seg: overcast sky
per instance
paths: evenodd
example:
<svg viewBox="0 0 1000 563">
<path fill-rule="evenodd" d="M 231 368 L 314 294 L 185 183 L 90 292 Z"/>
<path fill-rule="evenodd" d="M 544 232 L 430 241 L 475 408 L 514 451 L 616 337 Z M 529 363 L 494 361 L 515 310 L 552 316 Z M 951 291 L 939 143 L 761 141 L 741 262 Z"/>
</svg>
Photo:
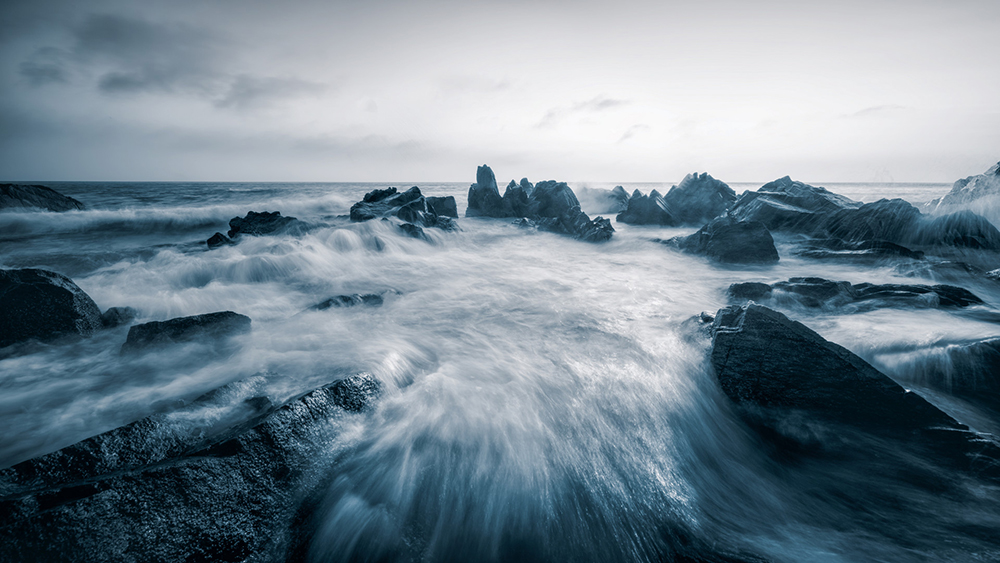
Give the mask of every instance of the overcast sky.
<svg viewBox="0 0 1000 563">
<path fill-rule="evenodd" d="M 500 176 L 602 181 L 677 181 L 690 171 L 706 171 L 728 182 L 767 181 L 788 174 L 805 181 L 949 181 L 983 171 L 1000 159 L 1000 6 L 999 1 L 665 2 L 473 1 L 451 2 L 265 2 L 213 0 L 154 2 L 7 0 L 0 12 L 0 180 L 474 181 L 476 165 L 489 162 Z"/>
</svg>

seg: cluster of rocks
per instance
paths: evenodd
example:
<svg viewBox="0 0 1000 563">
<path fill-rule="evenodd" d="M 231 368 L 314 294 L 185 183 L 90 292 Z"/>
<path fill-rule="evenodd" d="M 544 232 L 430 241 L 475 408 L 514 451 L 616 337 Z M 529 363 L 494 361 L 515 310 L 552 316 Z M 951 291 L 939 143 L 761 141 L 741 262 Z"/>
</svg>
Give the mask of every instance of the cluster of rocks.
<svg viewBox="0 0 1000 563">
<path fill-rule="evenodd" d="M 545 181 L 532 185 L 525 177 L 520 183 L 510 182 L 502 197 L 499 192 L 494 173 L 486 164 L 477 168 L 477 182 L 469 187 L 467 217 L 522 218 L 522 225 L 535 226 L 540 229 L 568 235 L 587 242 L 602 242 L 610 239 L 614 232 L 609 219 L 598 217 L 592 220 L 581 209 L 579 201 L 571 188 L 565 182 Z"/>
<path fill-rule="evenodd" d="M 770 233 L 764 225 L 757 221 L 738 221 L 727 215 L 715 219 L 690 236 L 673 238 L 666 241 L 659 241 L 689 253 L 703 255 L 715 261 L 725 264 L 772 264 L 779 261 L 779 256 Z"/>
<path fill-rule="evenodd" d="M 457 207 L 454 197 L 424 197 L 418 187 L 415 186 L 400 194 L 395 187 L 374 190 L 366 194 L 362 201 L 354 204 L 350 210 L 351 221 L 360 222 L 379 218 L 386 219 L 393 217 L 400 219 L 399 229 L 406 236 L 431 242 L 422 228 L 436 228 L 447 231 L 452 231 L 458 228 L 457 224 L 453 219 L 457 218 Z"/>
<path fill-rule="evenodd" d="M 56 212 L 60 212 L 85 209 L 84 204 L 77 200 L 59 193 L 45 186 L 38 185 L 0 184 L 0 209 L 39 209 Z"/>
<path fill-rule="evenodd" d="M 665 196 L 653 189 L 648 195 L 643 195 L 639 190 L 635 190 L 629 199 L 625 210 L 617 216 L 616 220 L 621 223 L 643 225 L 678 226 L 700 224 L 713 219 L 725 213 L 736 200 L 736 192 L 723 182 L 705 173 L 688 174 L 678 185 L 672 187 Z"/>
<path fill-rule="evenodd" d="M 230 228 L 226 236 L 218 231 L 206 241 L 209 249 L 234 243 L 237 238 L 242 235 L 257 236 L 262 236 L 286 233 L 299 234 L 309 229 L 308 224 L 294 217 L 281 216 L 280 211 L 268 212 L 261 212 L 249 211 L 245 217 L 234 217 L 229 222 Z"/>
<path fill-rule="evenodd" d="M 853 311 L 892 307 L 935 308 L 963 308 L 984 303 L 979 297 L 964 288 L 948 285 L 873 284 L 869 283 L 852 284 L 846 281 L 835 281 L 814 277 L 793 277 L 788 280 L 769 284 L 754 282 L 733 283 L 728 289 L 727 294 L 731 302 L 743 303 L 750 300 L 759 303 L 770 301 L 782 304 L 792 303 L 807 308 L 839 309 L 850 306 Z"/>
</svg>

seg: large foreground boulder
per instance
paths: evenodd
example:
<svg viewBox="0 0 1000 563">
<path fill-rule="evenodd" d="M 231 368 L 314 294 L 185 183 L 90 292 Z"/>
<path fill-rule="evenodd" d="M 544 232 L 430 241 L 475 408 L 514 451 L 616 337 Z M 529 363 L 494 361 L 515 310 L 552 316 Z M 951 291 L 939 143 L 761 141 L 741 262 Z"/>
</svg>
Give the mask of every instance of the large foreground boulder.
<svg viewBox="0 0 1000 563">
<path fill-rule="evenodd" d="M 60 212 L 85 209 L 84 204 L 77 200 L 59 193 L 47 187 L 38 185 L 0 184 L 0 209 L 26 209 L 35 208 L 49 211 Z"/>
<path fill-rule="evenodd" d="M 176 318 L 165 321 L 156 321 L 132 326 L 121 349 L 122 354 L 133 353 L 145 349 L 162 347 L 172 344 L 194 341 L 219 341 L 227 337 L 250 332 L 251 318 L 231 311 L 225 311 L 199 315 Z"/>
<path fill-rule="evenodd" d="M 249 211 L 245 217 L 234 217 L 229 221 L 230 229 L 227 234 L 231 239 L 241 235 L 263 236 L 288 232 L 299 232 L 305 230 L 307 224 L 294 217 L 282 217 L 279 211 L 269 212 L 261 212 Z"/>
<path fill-rule="evenodd" d="M 33 339 L 45 341 L 69 334 L 88 336 L 102 326 L 101 311 L 91 298 L 69 278 L 57 273 L 40 269 L 0 269 L 0 348 Z"/>
<path fill-rule="evenodd" d="M 303 539 L 297 527 L 308 514 L 309 500 L 324 481 L 332 442 L 349 413 L 364 410 L 380 392 L 380 383 L 369 374 L 356 375 L 311 392 L 275 408 L 266 397 L 256 396 L 240 401 L 238 390 L 224 389 L 207 395 L 176 414 L 153 416 L 0 471 L 0 553 L 10 562 L 201 561 L 284 561 Z"/>
<path fill-rule="evenodd" d="M 712 221 L 690 236 L 673 238 L 669 242 L 685 252 L 703 255 L 717 262 L 729 264 L 772 264 L 777 262 L 779 258 L 772 236 L 760 221 L 738 221 L 728 216 L 723 216 Z"/>
<path fill-rule="evenodd" d="M 713 324 L 711 362 L 723 391 L 738 407 L 742 417 L 764 437 L 777 444 L 783 452 L 802 451 L 821 455 L 838 452 L 843 455 L 879 455 L 855 449 L 872 447 L 872 439 L 885 440 L 913 455 L 926 456 L 928 462 L 970 470 L 990 479 L 1000 478 L 1000 457 L 996 445 L 980 439 L 965 427 L 916 394 L 908 391 L 843 347 L 827 341 L 804 325 L 766 307 L 751 303 L 720 309 Z"/>
<path fill-rule="evenodd" d="M 979 297 L 964 288 L 948 285 L 894 284 L 851 283 L 846 281 L 835 281 L 814 277 L 793 277 L 786 281 L 777 282 L 769 285 L 755 282 L 733 283 L 728 290 L 728 296 L 733 302 L 742 303 L 750 299 L 759 303 L 772 302 L 778 305 L 794 304 L 805 308 L 820 308 L 829 310 L 849 308 L 851 312 L 863 311 L 891 307 L 932 308 L 963 308 L 984 303 Z"/>
</svg>

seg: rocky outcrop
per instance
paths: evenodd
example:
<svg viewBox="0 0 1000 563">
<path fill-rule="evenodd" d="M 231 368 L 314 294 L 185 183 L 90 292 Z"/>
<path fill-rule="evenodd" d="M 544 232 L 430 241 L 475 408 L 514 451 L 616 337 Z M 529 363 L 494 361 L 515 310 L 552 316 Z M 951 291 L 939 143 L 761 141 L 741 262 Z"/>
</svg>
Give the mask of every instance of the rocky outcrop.
<svg viewBox="0 0 1000 563">
<path fill-rule="evenodd" d="M 77 200 L 59 193 L 47 187 L 38 185 L 0 184 L 0 209 L 29 209 L 33 208 L 56 212 L 60 212 L 85 209 L 84 204 Z"/>
<path fill-rule="evenodd" d="M 760 303 L 771 302 L 781 305 L 793 304 L 809 308 L 835 309 L 849 307 L 853 311 L 892 307 L 933 308 L 961 308 L 984 303 L 981 299 L 964 288 L 948 285 L 874 284 L 867 283 L 853 284 L 845 281 L 834 281 L 813 277 L 793 277 L 786 281 L 778 282 L 770 285 L 756 282 L 735 283 L 730 286 L 727 293 L 731 301 L 741 303 L 750 300 Z"/>
<path fill-rule="evenodd" d="M 689 174 L 677 185 L 672 187 L 663 198 L 673 217 L 681 225 L 693 225 L 702 224 L 724 214 L 736 201 L 736 192 L 726 184 L 706 173 Z"/>
<path fill-rule="evenodd" d="M 648 195 L 643 195 L 639 190 L 635 190 L 629 199 L 625 210 L 616 217 L 616 221 L 627 224 L 671 226 L 676 225 L 677 221 L 672 214 L 661 194 L 655 189 Z"/>
<path fill-rule="evenodd" d="M 45 341 L 72 334 L 88 336 L 102 326 L 100 310 L 91 298 L 69 278 L 57 273 L 40 269 L 0 269 L 0 348 L 34 339 Z"/>
<path fill-rule="evenodd" d="M 320 487 L 328 467 L 322 462 L 348 413 L 365 410 L 379 394 L 382 385 L 371 375 L 359 374 L 311 392 L 276 408 L 265 396 L 246 396 L 254 387 L 231 385 L 206 395 L 179 412 L 153 416 L 0 471 L 0 549 L 6 561 L 129 561 L 283 561 L 302 539 L 297 527 L 308 514 L 310 496 Z"/>
<path fill-rule="evenodd" d="M 377 307 L 382 305 L 384 300 L 382 296 L 377 294 L 351 294 L 349 295 L 338 295 L 327 299 L 310 307 L 309 310 L 325 310 L 331 308 L 351 307 L 360 305 L 373 306 Z"/>
<path fill-rule="evenodd" d="M 950 192 L 943 197 L 929 202 L 927 207 L 931 210 L 940 210 L 952 206 L 963 205 L 974 202 L 985 197 L 1000 196 L 1000 163 L 997 163 L 981 175 L 971 176 L 959 180 L 954 183 Z"/>
<path fill-rule="evenodd" d="M 787 176 L 764 185 L 755 192 L 745 191 L 731 207 L 730 214 L 735 218 L 742 221 L 752 220 L 761 222 L 771 231 L 786 231 L 798 233 L 813 233 L 817 224 L 822 223 L 826 216 L 834 212 L 861 207 L 861 203 L 831 192 L 821 187 L 816 187 L 796 181 Z"/>
<path fill-rule="evenodd" d="M 397 217 L 405 223 L 410 223 L 414 227 L 434 227 L 449 231 L 457 229 L 457 224 L 448 216 L 438 213 L 433 206 L 428 206 L 427 201 L 418 187 L 415 186 L 402 193 L 397 193 L 396 188 L 378 189 L 366 194 L 362 200 L 351 207 L 350 214 L 351 220 L 357 222 L 367 221 L 376 218 Z M 441 207 L 443 211 L 457 215 L 455 208 L 454 197 L 447 198 L 435 198 L 435 204 Z"/>
<path fill-rule="evenodd" d="M 458 212 L 455 198 L 452 196 L 439 197 L 427 196 L 425 200 L 427 211 L 436 215 L 453 218 L 458 218 Z"/>
<path fill-rule="evenodd" d="M 111 307 L 101 314 L 101 322 L 104 328 L 112 328 L 124 325 L 129 324 L 138 316 L 139 312 L 135 309 L 131 307 Z"/>
<path fill-rule="evenodd" d="M 805 257 L 827 260 L 834 259 L 857 261 L 890 260 L 900 259 L 921 260 L 925 258 L 925 253 L 921 251 L 915 251 L 900 245 L 886 241 L 867 241 L 849 242 L 838 239 L 810 239 L 800 245 L 799 249 L 795 254 Z"/>
<path fill-rule="evenodd" d="M 510 183 L 503 197 L 499 195 L 492 170 L 484 164 L 477 171 L 477 183 L 470 186 L 468 216 L 519 217 L 529 220 L 519 222 L 525 226 L 534 225 L 541 229 L 568 235 L 589 242 L 602 242 L 610 239 L 614 231 L 609 220 L 599 217 L 592 220 L 582 210 L 573 190 L 564 182 L 544 181 L 533 186 L 524 178 L 520 184 Z"/>
<path fill-rule="evenodd" d="M 911 456 L 920 456 L 930 464 L 951 466 L 975 472 L 981 478 L 1000 479 L 999 451 L 995 445 L 981 440 L 962 425 L 914 393 L 907 391 L 848 350 L 826 340 L 805 326 L 763 306 L 749 304 L 720 309 L 713 324 L 711 362 L 722 390 L 737 407 L 743 419 L 783 453 L 794 452 L 821 455 L 836 452 L 840 455 L 879 456 L 858 447 L 859 443 L 903 449 Z"/>
<path fill-rule="evenodd" d="M 217 231 L 213 236 L 209 238 L 206 242 L 209 250 L 217 248 L 223 246 L 234 244 L 232 240 L 225 235 Z"/>
<path fill-rule="evenodd" d="M 951 345 L 935 350 L 924 356 L 917 356 L 914 361 L 904 363 L 898 367 L 905 375 L 908 380 L 963 399 L 982 408 L 992 412 L 996 421 L 1000 424 L 1000 338 L 990 338 L 978 342 Z"/>
<path fill-rule="evenodd" d="M 145 349 L 156 348 L 178 343 L 194 341 L 220 341 L 225 338 L 250 331 L 251 321 L 249 317 L 229 311 L 225 311 L 192 316 L 176 318 L 165 321 L 156 321 L 132 326 L 121 349 L 122 354 L 138 352 Z"/>
<path fill-rule="evenodd" d="M 293 217 L 282 217 L 279 211 L 269 212 L 261 212 L 249 211 L 244 218 L 234 217 L 229 221 L 230 229 L 227 234 L 231 239 L 241 235 L 261 236 L 289 232 L 302 232 L 308 227 L 305 223 Z"/>
<path fill-rule="evenodd" d="M 668 243 L 686 252 L 706 256 L 715 261 L 728 264 L 772 264 L 780 260 L 772 236 L 764 225 L 757 221 L 738 221 L 725 215 L 712 221 L 690 236 L 671 239 Z"/>
</svg>

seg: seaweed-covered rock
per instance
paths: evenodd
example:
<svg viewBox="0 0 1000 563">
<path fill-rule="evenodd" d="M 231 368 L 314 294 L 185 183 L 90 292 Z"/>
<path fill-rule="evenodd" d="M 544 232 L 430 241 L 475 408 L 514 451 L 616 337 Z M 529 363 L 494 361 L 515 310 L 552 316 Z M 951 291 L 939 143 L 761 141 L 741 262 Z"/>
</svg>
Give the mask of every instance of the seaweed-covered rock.
<svg viewBox="0 0 1000 563">
<path fill-rule="evenodd" d="M 133 353 L 144 349 L 197 340 L 220 340 L 227 337 L 250 332 L 251 321 L 249 317 L 229 311 L 224 311 L 186 317 L 175 318 L 165 321 L 155 321 L 132 326 L 121 349 L 122 353 Z"/>
<path fill-rule="evenodd" d="M 73 198 L 64 195 L 45 186 L 37 185 L 0 184 L 0 209 L 28 209 L 35 208 L 56 212 L 60 212 L 85 209 L 84 204 Z"/>
<path fill-rule="evenodd" d="M 230 229 L 228 233 L 229 238 L 234 238 L 241 235 L 261 236 L 294 231 L 300 231 L 306 229 L 306 224 L 294 217 L 282 217 L 279 211 L 269 212 L 261 212 L 249 211 L 245 217 L 234 217 L 229 221 Z"/>
<path fill-rule="evenodd" d="M 670 226 L 678 223 L 662 196 L 654 189 L 647 195 L 643 195 L 639 190 L 635 190 L 629 199 L 625 210 L 616 217 L 617 221 L 625 224 Z"/>
<path fill-rule="evenodd" d="M 724 214 L 736 201 L 736 192 L 726 184 L 706 173 L 688 174 L 678 185 L 672 187 L 663 198 L 675 221 L 679 224 L 702 224 Z"/>
<path fill-rule="evenodd" d="M 328 479 L 329 467 L 323 461 L 349 412 L 364 410 L 380 392 L 381 384 L 369 374 L 359 374 L 316 390 L 276 408 L 263 396 L 232 403 L 219 395 L 233 395 L 232 390 L 210 394 L 184 410 L 173 424 L 169 414 L 150 417 L 0 472 L 0 549 L 6 561 L 255 561 L 286 560 L 305 532 L 297 528 L 310 508 L 306 501 Z M 219 409 L 227 409 L 225 421 L 235 422 L 227 427 L 218 420 Z"/>
<path fill-rule="evenodd" d="M 33 339 L 46 341 L 69 334 L 88 336 L 102 326 L 100 310 L 91 298 L 69 278 L 57 273 L 40 269 L 0 269 L 0 348 Z"/>
<path fill-rule="evenodd" d="M 716 218 L 689 237 L 678 237 L 669 241 L 685 252 L 704 255 L 717 262 L 731 264 L 774 264 L 779 258 L 772 236 L 760 221 L 738 221 L 728 216 Z"/>
</svg>

